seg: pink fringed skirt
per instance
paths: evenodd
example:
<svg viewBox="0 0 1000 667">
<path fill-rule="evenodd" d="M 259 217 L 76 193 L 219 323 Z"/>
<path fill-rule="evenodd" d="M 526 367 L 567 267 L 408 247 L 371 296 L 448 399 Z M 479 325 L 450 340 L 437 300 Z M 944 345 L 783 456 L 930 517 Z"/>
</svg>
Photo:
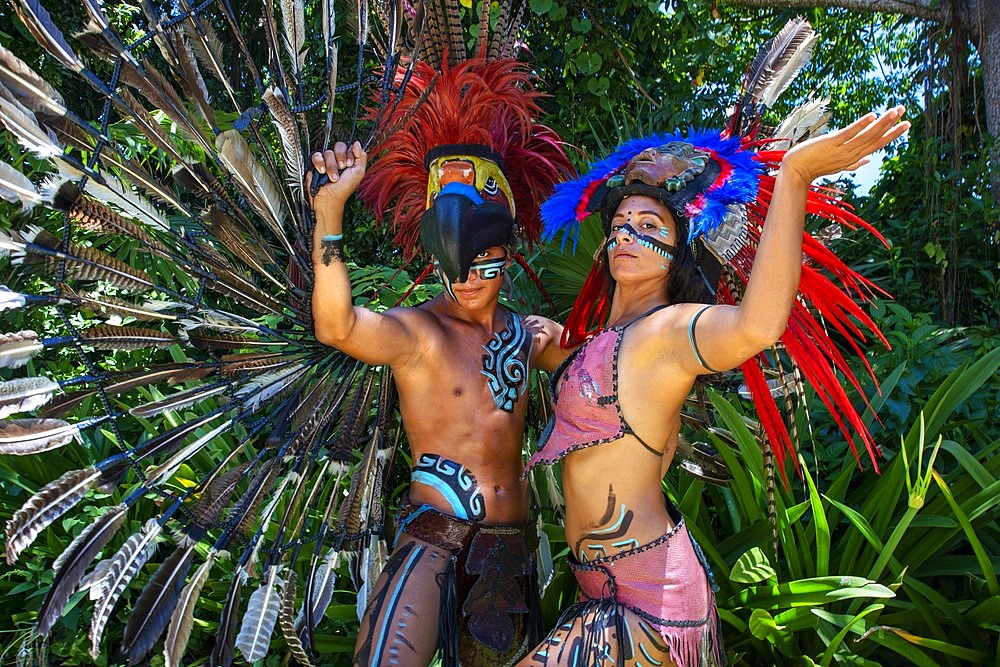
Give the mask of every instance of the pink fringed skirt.
<svg viewBox="0 0 1000 667">
<path fill-rule="evenodd" d="M 683 519 L 679 518 L 677 524 L 665 535 L 645 545 L 585 563 L 578 563 L 570 558 L 570 566 L 579 583 L 581 591 L 581 605 L 573 606 L 577 614 L 585 611 L 596 612 L 604 621 L 597 625 L 620 628 L 624 621 L 622 608 L 628 609 L 657 629 L 669 647 L 671 658 L 679 667 L 719 665 L 726 663 L 715 600 L 709 578 L 710 574 L 701 552 L 691 538 Z"/>
</svg>

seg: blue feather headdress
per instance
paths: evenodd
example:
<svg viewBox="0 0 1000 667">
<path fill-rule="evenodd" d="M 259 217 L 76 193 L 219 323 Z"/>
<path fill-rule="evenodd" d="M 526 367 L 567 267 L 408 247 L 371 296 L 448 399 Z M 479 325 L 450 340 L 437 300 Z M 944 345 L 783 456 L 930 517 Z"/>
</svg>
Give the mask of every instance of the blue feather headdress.
<svg viewBox="0 0 1000 667">
<path fill-rule="evenodd" d="M 571 235 L 575 242 L 579 224 L 593 213 L 601 211 L 606 232 L 615 205 L 627 194 L 645 194 L 660 199 L 678 216 L 686 221 L 689 242 L 714 232 L 727 220 L 732 221 L 734 209 L 756 200 L 758 193 L 758 181 L 764 167 L 757 161 L 755 152 L 742 146 L 740 138 L 730 138 L 717 131 L 691 131 L 687 136 L 677 133 L 659 133 L 625 142 L 606 158 L 593 164 L 585 175 L 557 186 L 553 195 L 541 207 L 544 240 L 549 241 L 563 233 L 562 248 Z M 627 167 L 632 159 L 649 149 L 664 146 L 676 142 L 687 143 L 710 157 L 704 169 L 691 181 L 673 189 L 621 182 Z"/>
</svg>

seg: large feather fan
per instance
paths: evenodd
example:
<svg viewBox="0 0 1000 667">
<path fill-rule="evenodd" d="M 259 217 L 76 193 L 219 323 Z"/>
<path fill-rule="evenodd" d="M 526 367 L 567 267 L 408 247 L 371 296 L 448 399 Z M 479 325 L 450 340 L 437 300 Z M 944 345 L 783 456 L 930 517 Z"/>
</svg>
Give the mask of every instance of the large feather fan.
<svg viewBox="0 0 1000 667">
<path fill-rule="evenodd" d="M 161 644 L 166 665 L 180 665 L 197 618 L 218 618 L 219 633 L 210 639 L 213 664 L 261 660 L 277 632 L 304 665 L 314 656 L 314 632 L 332 601 L 337 571 L 368 577 L 382 565 L 382 497 L 397 437 L 391 377 L 314 341 L 309 304 L 312 220 L 302 189 L 308 154 L 335 138 L 371 141 L 399 103 L 401 86 L 380 72 L 398 72 L 402 81 L 420 49 L 420 23 L 395 2 L 358 3 L 354 16 L 338 16 L 331 1 L 294 1 L 258 5 L 259 23 L 234 14 L 227 0 L 144 4 L 130 38 L 118 33 L 96 0 L 84 0 L 90 24 L 71 38 L 37 0 L 14 0 L 14 10 L 39 44 L 103 105 L 60 94 L 12 51 L 0 47 L 0 124 L 31 158 L 0 166 L 0 196 L 19 203 L 25 214 L 0 228 L 0 261 L 19 272 L 20 281 L 0 289 L 5 328 L 0 337 L 0 454 L 23 456 L 28 499 L 5 525 L 6 561 L 22 560 L 49 526 L 72 527 L 77 536 L 54 564 L 55 576 L 38 612 L 37 633 L 50 633 L 74 594 L 87 589 L 95 602 L 89 635 L 91 655 L 114 652 L 103 638 L 111 627 L 122 641 L 129 664 L 144 664 Z M 30 324 L 55 321 L 63 335 L 41 337 Z M 215 607 L 198 604 L 207 589 L 220 592 Z M 45 164 L 43 175 L 21 173 L 25 164 Z M 42 457 L 49 481 L 39 479 L 33 457 Z M 376 122 L 362 118 L 374 99 Z"/>
</svg>

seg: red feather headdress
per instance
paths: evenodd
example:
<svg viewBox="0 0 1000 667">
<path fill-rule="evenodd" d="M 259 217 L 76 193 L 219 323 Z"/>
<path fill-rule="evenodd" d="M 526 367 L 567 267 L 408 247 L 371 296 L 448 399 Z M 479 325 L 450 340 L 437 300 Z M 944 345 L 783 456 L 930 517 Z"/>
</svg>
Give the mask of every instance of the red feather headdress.
<svg viewBox="0 0 1000 667">
<path fill-rule="evenodd" d="M 428 171 L 424 161 L 429 150 L 444 145 L 481 145 L 499 156 L 514 199 L 516 223 L 529 246 L 540 238 L 539 206 L 559 181 L 575 173 L 564 150 L 565 144 L 553 130 L 536 122 L 542 113 L 537 101 L 542 94 L 535 88 L 535 78 L 524 64 L 513 58 L 489 59 L 481 55 L 455 64 L 442 63 L 439 71 L 421 61 L 413 70 L 400 103 L 396 106 L 385 125 L 399 128 L 373 149 L 373 162 L 360 189 L 361 197 L 381 221 L 387 219 L 395 230 L 394 243 L 411 257 L 419 251 L 419 221 L 428 204 Z"/>
</svg>

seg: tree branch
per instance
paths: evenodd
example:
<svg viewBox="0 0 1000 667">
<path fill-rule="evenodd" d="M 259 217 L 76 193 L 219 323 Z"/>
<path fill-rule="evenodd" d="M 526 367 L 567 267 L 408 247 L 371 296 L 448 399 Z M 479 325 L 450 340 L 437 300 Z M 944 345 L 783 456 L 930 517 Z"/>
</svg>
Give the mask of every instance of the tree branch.
<svg viewBox="0 0 1000 667">
<path fill-rule="evenodd" d="M 951 19 L 956 2 L 963 4 L 975 4 L 980 0 L 773 0 L 724 0 L 727 4 L 743 7 L 772 8 L 796 8 L 837 7 L 860 12 L 894 13 L 937 22 L 948 23 Z M 967 14 L 976 15 L 972 8 L 960 7 L 956 9 L 960 17 Z"/>
</svg>

